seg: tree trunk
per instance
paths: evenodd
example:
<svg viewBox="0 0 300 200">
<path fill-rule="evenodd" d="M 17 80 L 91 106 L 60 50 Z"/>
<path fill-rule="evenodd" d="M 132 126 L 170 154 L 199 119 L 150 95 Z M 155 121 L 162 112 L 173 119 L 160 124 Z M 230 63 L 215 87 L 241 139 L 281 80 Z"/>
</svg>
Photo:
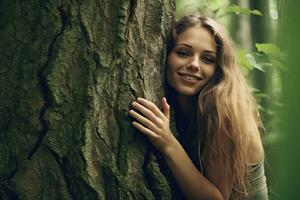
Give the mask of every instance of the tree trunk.
<svg viewBox="0 0 300 200">
<path fill-rule="evenodd" d="M 236 15 L 236 14 L 231 16 L 230 33 L 237 45 L 241 48 L 246 49 L 250 51 L 252 50 L 252 40 L 251 35 L 250 16 L 248 15 Z M 243 8 L 249 8 L 249 0 L 230 0 L 230 3 L 233 4 L 237 5 Z"/>
<path fill-rule="evenodd" d="M 284 40 L 286 39 L 285 36 L 287 28 L 287 24 L 288 18 L 287 14 L 288 14 L 290 8 L 289 7 L 289 0 L 284 0 L 280 1 L 277 1 L 276 3 L 278 11 L 278 12 L 279 30 L 277 34 L 278 37 L 276 38 L 277 42 L 277 43 L 280 47 L 280 48 L 284 49 L 285 48 L 286 50 L 285 43 L 286 41 Z"/>
<path fill-rule="evenodd" d="M 163 89 L 165 50 L 165 42 L 173 17 L 174 5 L 172 0 L 149 1 L 125 0 L 113 1 L 103 0 L 69 1 L 65 0 L 55 1 L 43 1 L 1 0 L 0 5 L 0 103 L 0 161 L 0 199 L 172 199 L 176 197 L 175 185 L 158 153 L 151 146 L 149 142 L 132 128 L 128 114 L 131 102 L 137 97 L 142 96 L 157 103 L 163 95 Z"/>
<path fill-rule="evenodd" d="M 269 4 L 269 0 L 251 0 L 250 3 L 250 8 L 259 10 L 263 15 L 261 18 L 261 16 L 251 15 L 251 22 L 252 38 L 253 44 L 258 43 L 267 43 L 271 42 L 271 34 L 270 32 L 271 28 L 270 24 Z M 271 80 L 274 73 L 274 69 L 268 68 L 265 72 L 254 70 L 252 75 L 253 79 L 253 85 L 262 92 L 268 95 L 268 96 L 272 97 L 274 96 L 273 91 L 273 86 L 271 85 L 272 81 Z M 261 102 L 262 107 L 263 107 L 267 110 L 269 107 L 271 103 L 271 97 L 269 100 L 267 99 L 262 99 Z M 265 119 L 269 117 L 263 116 L 264 120 Z"/>
</svg>

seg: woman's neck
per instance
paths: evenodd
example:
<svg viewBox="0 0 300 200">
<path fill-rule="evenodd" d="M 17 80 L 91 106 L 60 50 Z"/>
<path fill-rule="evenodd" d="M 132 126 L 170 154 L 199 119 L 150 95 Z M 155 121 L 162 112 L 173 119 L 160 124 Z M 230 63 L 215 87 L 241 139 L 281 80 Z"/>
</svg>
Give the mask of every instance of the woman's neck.
<svg viewBox="0 0 300 200">
<path fill-rule="evenodd" d="M 179 95 L 177 96 L 179 105 L 183 112 L 183 113 L 189 117 L 191 116 L 197 107 L 196 104 L 197 106 L 197 96 L 191 96 Z"/>
</svg>

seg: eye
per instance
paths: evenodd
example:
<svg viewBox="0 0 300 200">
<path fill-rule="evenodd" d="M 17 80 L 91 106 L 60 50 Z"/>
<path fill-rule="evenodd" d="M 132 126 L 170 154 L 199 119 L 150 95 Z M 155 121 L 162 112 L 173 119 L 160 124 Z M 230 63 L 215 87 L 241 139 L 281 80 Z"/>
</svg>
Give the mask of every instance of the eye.
<svg viewBox="0 0 300 200">
<path fill-rule="evenodd" d="M 214 56 L 208 55 L 204 55 L 202 58 L 203 62 L 207 64 L 215 64 L 216 62 L 216 58 Z"/>
<path fill-rule="evenodd" d="M 191 52 L 184 50 L 178 50 L 174 52 L 180 57 L 184 57 L 182 58 L 187 57 L 191 55 Z"/>
</svg>

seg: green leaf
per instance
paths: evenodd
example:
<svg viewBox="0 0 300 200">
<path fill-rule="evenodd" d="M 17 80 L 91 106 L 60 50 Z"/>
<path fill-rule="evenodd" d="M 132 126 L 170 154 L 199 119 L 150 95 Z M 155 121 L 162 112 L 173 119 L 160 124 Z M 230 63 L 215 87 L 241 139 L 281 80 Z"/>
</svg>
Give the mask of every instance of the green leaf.
<svg viewBox="0 0 300 200">
<path fill-rule="evenodd" d="M 277 56 L 281 56 L 281 52 L 279 47 L 273 44 L 269 43 L 256 43 L 255 45 L 257 49 L 258 52 L 261 52 L 267 54 L 271 54 Z"/>
<path fill-rule="evenodd" d="M 259 70 L 260 71 L 265 72 L 265 71 L 262 66 L 261 64 L 257 63 L 257 62 L 254 56 L 249 53 L 246 55 L 246 56 L 249 61 L 249 62 L 253 67 L 254 68 Z"/>
<path fill-rule="evenodd" d="M 253 67 L 249 61 L 246 56 L 247 55 L 247 51 L 244 49 L 238 49 L 238 58 L 237 56 L 239 66 L 240 66 L 242 71 L 244 75 L 246 75 L 251 71 L 253 70 Z"/>
<path fill-rule="evenodd" d="M 255 15 L 262 16 L 262 13 L 258 10 L 252 10 L 248 8 L 242 7 L 237 6 L 237 5 L 234 4 L 230 6 L 225 9 L 226 11 L 224 12 L 228 13 L 243 14 L 249 15 L 251 14 Z"/>
<path fill-rule="evenodd" d="M 259 63 L 254 56 L 245 49 L 238 49 L 238 63 L 241 68 L 242 71 L 244 75 L 246 75 L 251 71 L 254 69 L 265 72 L 263 64 Z"/>
<path fill-rule="evenodd" d="M 255 45 L 257 49 L 257 51 L 267 56 L 268 60 L 272 66 L 277 68 L 283 71 L 287 71 L 287 67 L 285 63 L 286 59 L 285 55 L 278 46 L 275 45 L 270 43 L 256 43 Z"/>
<path fill-rule="evenodd" d="M 259 16 L 263 16 L 263 14 L 258 10 L 251 10 L 251 14 L 258 15 Z"/>
</svg>

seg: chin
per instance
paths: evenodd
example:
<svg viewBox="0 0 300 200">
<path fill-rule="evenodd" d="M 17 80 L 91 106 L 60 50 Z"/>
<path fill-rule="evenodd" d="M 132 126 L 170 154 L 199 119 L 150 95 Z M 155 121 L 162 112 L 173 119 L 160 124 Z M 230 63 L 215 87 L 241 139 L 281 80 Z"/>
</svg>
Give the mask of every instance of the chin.
<svg viewBox="0 0 300 200">
<path fill-rule="evenodd" d="M 202 88 L 201 85 L 196 86 L 192 87 L 187 86 L 180 84 L 175 84 L 173 83 L 177 81 L 170 81 L 168 79 L 168 83 L 171 88 L 175 90 L 178 94 L 186 96 L 194 96 L 199 94 Z M 169 83 L 171 82 L 171 84 Z"/>
<path fill-rule="evenodd" d="M 189 88 L 190 89 L 182 88 L 175 89 L 177 88 L 174 89 L 180 94 L 186 96 L 195 96 L 199 94 L 200 93 L 200 89 L 199 91 L 197 90 L 193 90 Z"/>
</svg>

